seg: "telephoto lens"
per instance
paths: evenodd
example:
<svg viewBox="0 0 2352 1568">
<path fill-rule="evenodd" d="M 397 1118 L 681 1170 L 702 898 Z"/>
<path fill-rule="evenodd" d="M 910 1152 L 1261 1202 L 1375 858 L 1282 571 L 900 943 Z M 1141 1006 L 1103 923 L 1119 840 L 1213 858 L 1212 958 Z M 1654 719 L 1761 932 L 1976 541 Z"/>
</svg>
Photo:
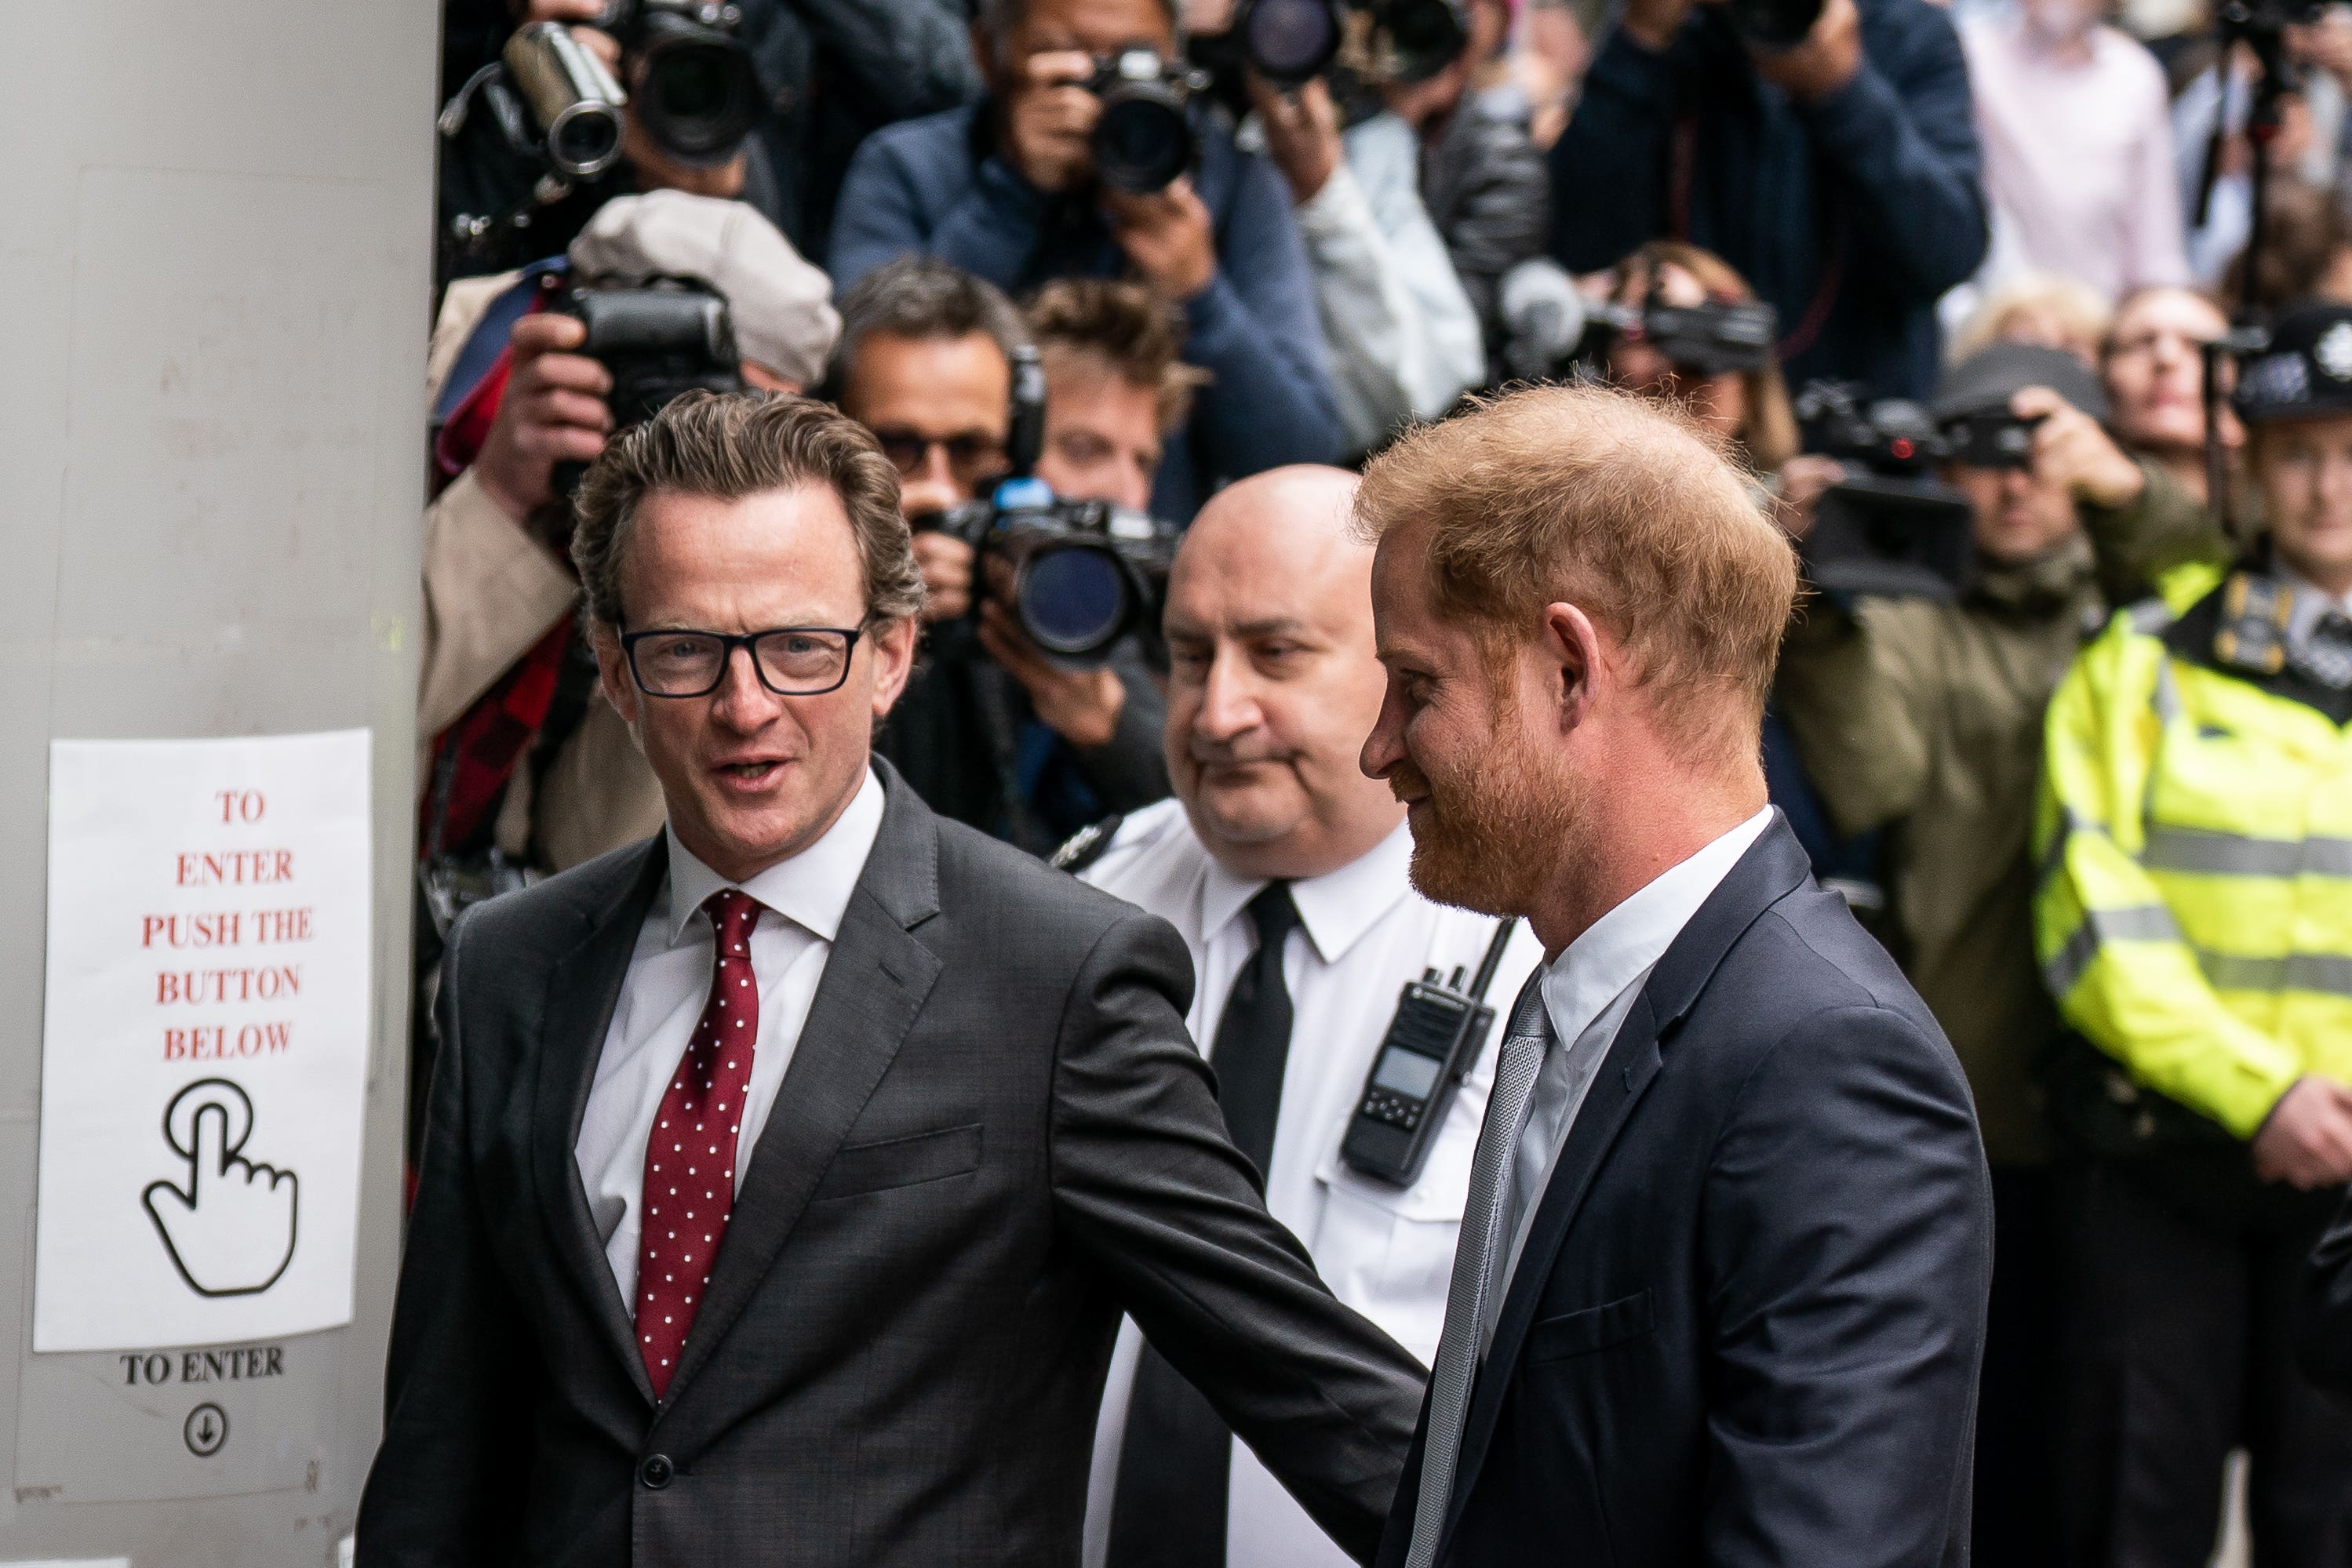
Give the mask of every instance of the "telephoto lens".
<svg viewBox="0 0 2352 1568">
<path fill-rule="evenodd" d="M 667 155 L 690 165 L 709 166 L 730 159 L 757 123 L 763 110 L 763 94 L 750 52 L 734 33 L 740 16 L 735 6 L 712 0 L 613 0 L 602 23 L 620 41 L 632 86 L 631 103 L 646 136 Z"/>
<path fill-rule="evenodd" d="M 1147 194 L 1161 191 L 1192 164 L 1198 149 L 1191 117 L 1191 96 L 1206 83 L 1199 73 L 1167 61 L 1150 48 L 1125 49 L 1100 61 L 1088 87 L 1103 102 L 1092 141 L 1097 174 L 1105 185 L 1131 193 Z"/>
<path fill-rule="evenodd" d="M 1343 34 L 1343 19 L 1336 0 L 1242 0 L 1233 26 L 1248 66 L 1278 89 L 1292 90 L 1322 73 L 1339 52 Z"/>
</svg>

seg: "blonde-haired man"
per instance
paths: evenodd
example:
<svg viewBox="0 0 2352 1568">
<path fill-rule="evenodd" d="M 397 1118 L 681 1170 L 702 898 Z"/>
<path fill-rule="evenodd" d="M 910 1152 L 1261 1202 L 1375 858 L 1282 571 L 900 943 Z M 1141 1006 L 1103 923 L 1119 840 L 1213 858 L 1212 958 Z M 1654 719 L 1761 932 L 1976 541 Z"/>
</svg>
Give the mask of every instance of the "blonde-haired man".
<svg viewBox="0 0 2352 1568">
<path fill-rule="evenodd" d="M 1425 1568 L 1433 1563 L 1966 1563 L 1972 1413 L 1990 1270 L 1990 1186 L 1965 1079 L 1931 1015 L 1836 897 L 1816 888 L 1794 835 L 1767 805 L 1758 751 L 1762 703 L 1797 583 L 1791 554 L 1718 449 L 1681 417 L 1597 387 L 1528 391 L 1407 436 L 1367 468 L 1357 516 L 1379 539 L 1372 593 L 1387 699 L 1361 760 L 1408 804 L 1416 884 L 1433 898 L 1528 919 L 1549 956 L 1511 1011 L 1475 1157 L 1426 1416 L 1377 1561 Z"/>
</svg>

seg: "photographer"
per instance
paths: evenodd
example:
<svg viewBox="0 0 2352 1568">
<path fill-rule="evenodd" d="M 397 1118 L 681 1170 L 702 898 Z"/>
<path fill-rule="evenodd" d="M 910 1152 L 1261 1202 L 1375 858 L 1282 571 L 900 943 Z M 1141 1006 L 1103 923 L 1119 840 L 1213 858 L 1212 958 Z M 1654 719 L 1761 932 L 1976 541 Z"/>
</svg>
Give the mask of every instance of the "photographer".
<svg viewBox="0 0 2352 1568">
<path fill-rule="evenodd" d="M 1975 1539 L 1981 1562 L 2046 1562 L 2054 1530 L 2048 1486 L 2049 1358 L 2056 1333 L 2050 1134 L 2034 1071 L 2060 1030 L 2033 964 L 2032 902 L 2038 867 L 2030 847 L 2044 707 L 2065 666 L 2105 608 L 2085 518 L 2114 576 L 2134 577 L 2211 538 L 2154 538 L 2112 524 L 2145 477 L 2102 432 L 2099 387 L 2073 356 L 2038 346 L 1999 344 L 1953 369 L 1930 412 L 1937 429 L 1958 434 L 1974 419 L 1997 438 L 1988 445 L 1963 446 L 1940 475 L 1967 499 L 1977 555 L 1972 581 L 1956 599 L 1816 596 L 1786 640 L 1774 699 L 1841 833 L 1885 830 L 1890 899 L 1886 939 L 1952 1042 L 1969 1078 L 1996 1187 L 1995 1281 L 1979 1428 Z"/>
<path fill-rule="evenodd" d="M 2127 450 L 2140 456 L 2171 486 L 2200 506 L 2208 499 L 2207 419 L 2202 383 L 2202 356 L 2205 346 L 2221 339 L 2229 329 L 2226 317 L 2208 297 L 2184 287 L 2158 286 L 2133 292 L 2118 303 L 2099 349 L 2098 362 L 2116 438 Z M 2233 449 L 2242 444 L 2243 432 L 2227 408 L 2220 411 L 2224 445 Z"/>
<path fill-rule="evenodd" d="M 970 102 L 979 92 L 961 6 L 951 0 L 727 0 L 739 20 L 704 23 L 738 43 L 754 78 L 738 120 L 748 127 L 720 149 L 679 148 L 649 132 L 637 100 L 647 93 L 647 62 L 624 47 L 633 21 L 649 9 L 636 0 L 450 0 L 444 73 L 445 98 L 497 55 L 513 29 L 538 22 L 562 23 L 604 60 L 631 97 L 618 168 L 533 214 L 528 229 L 453 255 L 453 274 L 478 273 L 507 264 L 500 254 L 520 242 L 541 256 L 569 242 L 603 202 L 614 195 L 665 188 L 744 200 L 758 208 L 806 255 L 822 255 L 843 167 L 864 137 L 882 125 Z M 442 162 L 443 215 L 493 210 L 508 199 L 509 177 L 478 144 L 452 146 Z M 712 74 L 684 84 L 681 101 L 711 94 Z M 654 0 L 694 19 L 703 21 L 698 5 Z"/>
<path fill-rule="evenodd" d="M 1693 415 L 1724 439 L 1759 475 L 1772 476 L 1798 452 L 1799 434 L 1783 376 L 1774 362 L 1740 370 L 1714 362 L 1677 364 L 1652 337 L 1637 331 L 1612 333 L 1601 353 L 1602 368 L 1609 381 L 1654 398 L 1685 403 Z M 1654 303 L 1680 310 L 1752 303 L 1756 297 L 1745 279 L 1717 256 L 1690 245 L 1655 240 L 1619 262 L 1611 272 L 1610 301 L 1631 312 Z"/>
<path fill-rule="evenodd" d="M 927 587 L 921 662 L 877 742 L 933 810 L 1042 852 L 1088 822 L 1165 797 L 1170 787 L 1158 737 L 1166 709 L 1130 638 L 1105 660 L 1080 668 L 1049 660 L 1003 612 L 1001 583 L 978 582 L 972 545 L 926 522 L 987 496 L 1013 468 L 1013 353 L 1029 340 L 1019 313 L 993 287 L 936 260 L 908 256 L 870 274 L 843 298 L 844 329 L 828 385 L 843 410 L 868 428 L 901 474 L 901 498 Z M 1054 460 L 1050 415 L 1035 473 L 1050 486 L 1086 478 Z M 1077 483 L 1070 498 L 1091 498 Z"/>
<path fill-rule="evenodd" d="M 1411 128 L 1393 112 L 1378 112 L 1341 131 L 1332 94 L 1319 77 L 1283 93 L 1252 73 L 1249 85 L 1266 150 L 1292 191 L 1313 275 L 1320 320 L 1329 347 L 1345 450 L 1350 456 L 1370 451 L 1408 421 L 1439 415 L 1465 391 L 1484 382 L 1487 363 L 1481 325 L 1419 193 L 1419 148 Z"/>
<path fill-rule="evenodd" d="M 593 664 L 572 631 L 579 585 L 569 563 L 570 498 L 556 486 L 556 465 L 593 461 L 614 428 L 611 369 L 583 353 L 584 325 L 556 308 L 555 282 L 634 284 L 654 277 L 699 278 L 727 301 L 746 385 L 790 391 L 818 374 L 838 329 L 824 276 L 800 258 L 772 227 L 744 204 L 663 191 L 607 203 L 564 257 L 517 276 L 452 287 L 445 302 L 428 366 L 435 411 L 436 477 L 446 482 L 425 512 L 423 564 L 425 613 L 418 719 L 425 808 L 420 850 L 426 861 L 473 865 L 489 856 L 516 873 L 559 871 L 649 833 L 660 823 L 659 792 L 619 717 L 593 695 Z"/>
<path fill-rule="evenodd" d="M 1709 0 L 1631 0 L 1596 57 L 1572 121 L 1551 151 L 1553 253 L 1574 273 L 1603 268 L 1650 238 L 1684 235 L 1736 266 L 1780 314 L 1782 361 L 1793 381 L 1831 378 L 1860 383 L 1875 395 L 1923 397 L 1937 375 L 1936 298 L 1973 273 L 1986 252 L 1987 223 L 1965 63 L 1949 17 L 1927 0 L 1828 0 L 1788 47 L 1760 47 L 1734 31 L 1730 6 Z M 1746 8 L 1794 29 L 1809 7 L 1800 3 Z"/>
<path fill-rule="evenodd" d="M 1481 324 L 1492 382 L 1507 379 L 1501 361 L 1507 336 L 1497 298 L 1503 276 L 1518 264 L 1544 253 L 1548 233 L 1549 182 L 1542 156 L 1530 139 L 1530 110 L 1523 94 L 1505 86 L 1480 91 L 1480 78 L 1502 54 L 1511 29 L 1511 14 L 1504 0 L 1470 0 L 1464 5 L 1469 42 L 1458 58 L 1426 80 L 1386 85 L 1382 93 L 1390 110 L 1412 128 L 1421 143 L 1421 195 Z"/>
<path fill-rule="evenodd" d="M 2084 1158 L 2065 1214 L 2074 1316 L 2066 1339 L 2063 1544 L 2071 1561 L 2200 1563 L 2215 1538 L 2230 1449 L 2249 1450 L 2248 1508 L 2255 1562 L 2343 1563 L 2352 1532 L 2352 1408 L 2315 1388 L 2294 1364 L 2302 1269 L 2352 1177 L 2352 788 L 2346 737 L 2352 700 L 2352 308 L 2311 304 L 2288 312 L 2235 381 L 2266 536 L 2228 570 L 2179 574 L 2166 595 L 2118 616 L 2074 664 L 2050 708 L 2036 859 L 2048 871 L 2037 901 L 2038 946 L 2048 987 L 2080 1041 L 2053 1062 L 2053 1107 Z"/>
<path fill-rule="evenodd" d="M 984 104 L 886 128 L 865 142 L 849 166 L 830 250 L 830 271 L 844 289 L 886 261 L 908 253 L 932 255 L 1010 291 L 1024 292 L 1055 277 L 1134 275 L 1185 308 L 1187 361 L 1213 375 L 1216 389 L 1170 447 L 1155 492 L 1155 513 L 1183 521 L 1217 483 L 1288 463 L 1330 461 L 1342 444 L 1309 270 L 1282 178 L 1264 157 L 1240 152 L 1224 125 L 1196 102 L 1168 121 L 1189 124 L 1197 145 L 1190 170 L 1150 193 L 1118 189 L 1100 179 L 1093 137 L 1104 114 L 1097 75 L 1105 63 L 1167 66 L 1176 54 L 1174 15 L 1158 0 L 990 0 L 973 38 L 992 95 Z"/>
</svg>

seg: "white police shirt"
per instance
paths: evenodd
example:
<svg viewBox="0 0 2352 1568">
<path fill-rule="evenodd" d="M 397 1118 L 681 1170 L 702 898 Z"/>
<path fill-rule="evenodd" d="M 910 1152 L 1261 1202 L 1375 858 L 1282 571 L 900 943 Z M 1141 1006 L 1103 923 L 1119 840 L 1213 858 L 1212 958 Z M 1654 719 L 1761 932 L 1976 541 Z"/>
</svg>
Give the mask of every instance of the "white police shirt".
<svg viewBox="0 0 2352 1568">
<path fill-rule="evenodd" d="M 1436 1353 L 1473 1155 L 1492 1079 L 1499 1021 L 1452 1103 L 1416 1184 L 1402 1190 L 1353 1172 L 1338 1151 L 1402 988 L 1428 969 L 1476 971 L 1497 922 L 1429 902 L 1408 884 L 1411 836 L 1402 823 L 1376 847 L 1345 868 L 1291 884 L 1301 926 L 1289 937 L 1283 968 L 1295 1015 L 1265 1196 L 1271 1214 L 1297 1235 L 1337 1298 L 1369 1317 L 1427 1364 Z M 1237 877 L 1211 859 L 1177 801 L 1169 799 L 1126 818 L 1107 852 L 1079 873 L 1083 879 L 1171 922 L 1187 943 L 1198 980 L 1187 1025 L 1204 1052 L 1255 937 L 1244 906 L 1266 883 Z M 1229 1568 L 1341 1568 L 1349 1562 L 1241 1443 L 1235 1442 L 1229 1503 Z M 1100 1568 L 1107 1557 L 1110 1507 L 1139 1337 L 1132 1323 L 1122 1325 L 1096 1439 L 1087 1522 L 1085 1563 Z M 1536 937 L 1518 926 L 1486 998 L 1502 1015 L 1543 956 Z"/>
</svg>

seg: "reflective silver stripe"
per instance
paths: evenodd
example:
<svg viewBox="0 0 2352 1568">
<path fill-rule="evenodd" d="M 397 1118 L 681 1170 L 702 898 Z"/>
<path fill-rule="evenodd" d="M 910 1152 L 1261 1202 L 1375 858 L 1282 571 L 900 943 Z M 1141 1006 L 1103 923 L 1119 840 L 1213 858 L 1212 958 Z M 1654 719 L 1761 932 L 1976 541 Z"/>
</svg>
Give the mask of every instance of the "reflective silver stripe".
<svg viewBox="0 0 2352 1568">
<path fill-rule="evenodd" d="M 2270 992 L 2294 990 L 2352 997 L 2352 957 L 2331 955 L 2296 954 L 2282 957 L 2259 957 L 2218 953 L 2200 948 L 2195 955 L 2210 983 L 2218 989 Z"/>
<path fill-rule="evenodd" d="M 2223 832 L 2167 826 L 2150 826 L 2141 862 L 2151 869 L 2194 873 L 2291 878 L 2305 873 L 2331 876 L 2352 876 L 2352 840 L 2324 838 L 2273 840 Z"/>
<path fill-rule="evenodd" d="M 2151 597 L 2134 603 L 2125 612 L 2132 632 L 2141 634 L 2153 636 L 2168 629 L 2176 618 L 2168 603 L 2160 597 Z"/>
<path fill-rule="evenodd" d="M 2159 904 L 2086 911 L 2083 924 L 2044 967 L 2044 978 L 2053 995 L 2062 998 L 2070 992 L 2105 944 L 2116 941 L 2180 941 L 2182 935 L 2168 907 Z"/>
<path fill-rule="evenodd" d="M 2168 653 L 2160 653 L 2156 682 L 2151 700 L 2153 707 L 2161 724 L 2168 726 L 2181 716 L 2184 710 Z"/>
</svg>

